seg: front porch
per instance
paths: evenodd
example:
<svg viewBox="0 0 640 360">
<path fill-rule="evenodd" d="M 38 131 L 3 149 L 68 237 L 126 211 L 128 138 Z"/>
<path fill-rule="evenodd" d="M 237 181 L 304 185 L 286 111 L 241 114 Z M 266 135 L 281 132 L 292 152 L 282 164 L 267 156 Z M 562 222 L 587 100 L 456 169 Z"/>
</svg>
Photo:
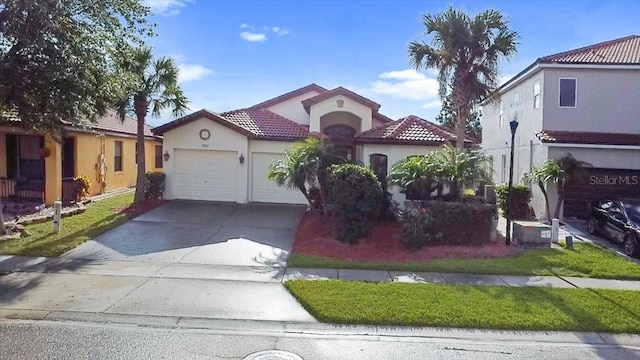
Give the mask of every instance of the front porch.
<svg viewBox="0 0 640 360">
<path fill-rule="evenodd" d="M 62 199 L 63 187 L 63 169 L 62 145 L 49 135 L 29 134 L 17 128 L 0 128 L 0 178 L 0 195 L 7 211 L 13 209 L 17 212 L 21 212 L 25 209 L 44 204 L 51 204 L 55 201 Z"/>
</svg>

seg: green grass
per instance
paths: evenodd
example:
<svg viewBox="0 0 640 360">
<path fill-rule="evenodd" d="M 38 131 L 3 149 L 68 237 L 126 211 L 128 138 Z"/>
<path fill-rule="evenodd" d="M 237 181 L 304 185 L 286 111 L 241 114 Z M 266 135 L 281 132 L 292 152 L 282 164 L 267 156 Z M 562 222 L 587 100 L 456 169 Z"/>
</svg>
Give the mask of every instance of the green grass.
<svg viewBox="0 0 640 360">
<path fill-rule="evenodd" d="M 571 289 L 532 287 L 518 287 L 391 283 L 371 283 L 348 281 L 318 281 L 296 280 L 286 282 L 285 286 L 318 321 L 331 323 L 392 325 L 527 330 L 586 331 L 620 333 L 640 333 L 640 292 L 617 290 Z"/>
<path fill-rule="evenodd" d="M 125 206 L 131 204 L 133 200 L 133 194 L 125 194 L 88 204 L 85 212 L 81 214 L 63 218 L 61 222 L 61 231 L 57 234 L 53 234 L 51 221 L 38 224 L 29 225 L 25 228 L 31 236 L 0 242 L 0 254 L 9 255 L 56 257 L 101 234 L 127 221 L 127 216 L 123 214 L 114 212 L 113 208 Z"/>
<path fill-rule="evenodd" d="M 362 262 L 293 254 L 287 261 L 288 267 L 354 269 L 369 269 L 411 271 L 464 273 L 511 275 L 546 275 L 573 276 L 612 279 L 640 280 L 640 265 L 625 259 L 610 252 L 589 244 L 575 244 L 575 250 L 561 249 L 540 249 L 530 250 L 516 257 L 495 259 L 438 259 L 422 262 Z"/>
</svg>

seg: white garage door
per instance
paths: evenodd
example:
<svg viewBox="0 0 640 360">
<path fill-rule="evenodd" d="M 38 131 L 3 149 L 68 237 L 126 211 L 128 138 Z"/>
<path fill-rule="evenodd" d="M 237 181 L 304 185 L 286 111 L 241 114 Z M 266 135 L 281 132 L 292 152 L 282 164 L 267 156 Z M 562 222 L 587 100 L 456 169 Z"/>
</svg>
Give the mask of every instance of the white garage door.
<svg viewBox="0 0 640 360">
<path fill-rule="evenodd" d="M 252 202 L 259 202 L 281 203 L 298 204 L 307 204 L 305 197 L 297 190 L 289 190 L 283 187 L 279 187 L 275 182 L 266 179 L 269 166 L 273 161 L 283 158 L 285 154 L 269 153 L 252 153 Z"/>
<path fill-rule="evenodd" d="M 176 199 L 237 202 L 237 162 L 237 153 L 232 151 L 218 151 L 196 150 L 176 149 L 174 155 L 175 159 L 174 172 L 174 190 Z"/>
</svg>

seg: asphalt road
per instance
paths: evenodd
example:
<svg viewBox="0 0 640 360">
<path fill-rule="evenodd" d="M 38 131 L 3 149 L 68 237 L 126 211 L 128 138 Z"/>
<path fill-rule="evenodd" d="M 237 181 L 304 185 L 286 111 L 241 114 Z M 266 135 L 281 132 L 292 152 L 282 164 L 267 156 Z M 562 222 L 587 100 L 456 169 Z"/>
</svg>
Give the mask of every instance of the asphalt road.
<svg viewBox="0 0 640 360">
<path fill-rule="evenodd" d="M 242 359 L 250 354 L 260 351 L 274 349 L 292 352 L 307 360 L 314 359 L 348 359 L 352 360 L 365 359 L 544 359 L 557 359 L 640 359 L 640 349 L 606 345 L 592 345 L 576 343 L 561 343 L 510 341 L 504 342 L 434 338 L 363 335 L 323 335 L 284 333 L 261 333 L 255 330 L 241 331 L 221 331 L 201 329 L 175 329 L 87 323 L 32 321 L 1 321 L 0 326 L 0 359 L 207 359 Z"/>
</svg>

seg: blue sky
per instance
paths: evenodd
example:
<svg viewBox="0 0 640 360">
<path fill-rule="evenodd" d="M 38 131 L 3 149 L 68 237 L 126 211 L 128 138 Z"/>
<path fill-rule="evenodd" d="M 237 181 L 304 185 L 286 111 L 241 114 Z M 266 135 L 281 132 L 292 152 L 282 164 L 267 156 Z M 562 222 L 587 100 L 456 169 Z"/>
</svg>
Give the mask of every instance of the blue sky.
<svg viewBox="0 0 640 360">
<path fill-rule="evenodd" d="M 191 102 L 191 111 L 206 109 L 221 112 L 246 107 L 312 83 L 328 88 L 343 86 L 381 104 L 380 112 L 394 119 L 413 114 L 433 121 L 440 108 L 435 70 L 416 71 L 411 68 L 407 54 L 407 45 L 411 40 L 431 39 L 423 35 L 421 14 L 441 12 L 451 5 L 472 15 L 489 8 L 500 9 L 510 20 L 510 27 L 520 35 L 517 55 L 500 66 L 501 77 L 505 80 L 517 73 L 540 57 L 612 39 L 640 33 L 640 2 L 631 0 L 619 1 L 463 1 L 457 2 L 425 1 L 337 1 L 147 0 L 142 1 L 154 11 L 153 21 L 158 23 L 157 36 L 149 41 L 156 55 L 173 57 L 181 69 L 181 85 Z M 157 119 L 149 118 L 147 123 L 156 126 L 171 120 L 168 116 Z"/>
</svg>

